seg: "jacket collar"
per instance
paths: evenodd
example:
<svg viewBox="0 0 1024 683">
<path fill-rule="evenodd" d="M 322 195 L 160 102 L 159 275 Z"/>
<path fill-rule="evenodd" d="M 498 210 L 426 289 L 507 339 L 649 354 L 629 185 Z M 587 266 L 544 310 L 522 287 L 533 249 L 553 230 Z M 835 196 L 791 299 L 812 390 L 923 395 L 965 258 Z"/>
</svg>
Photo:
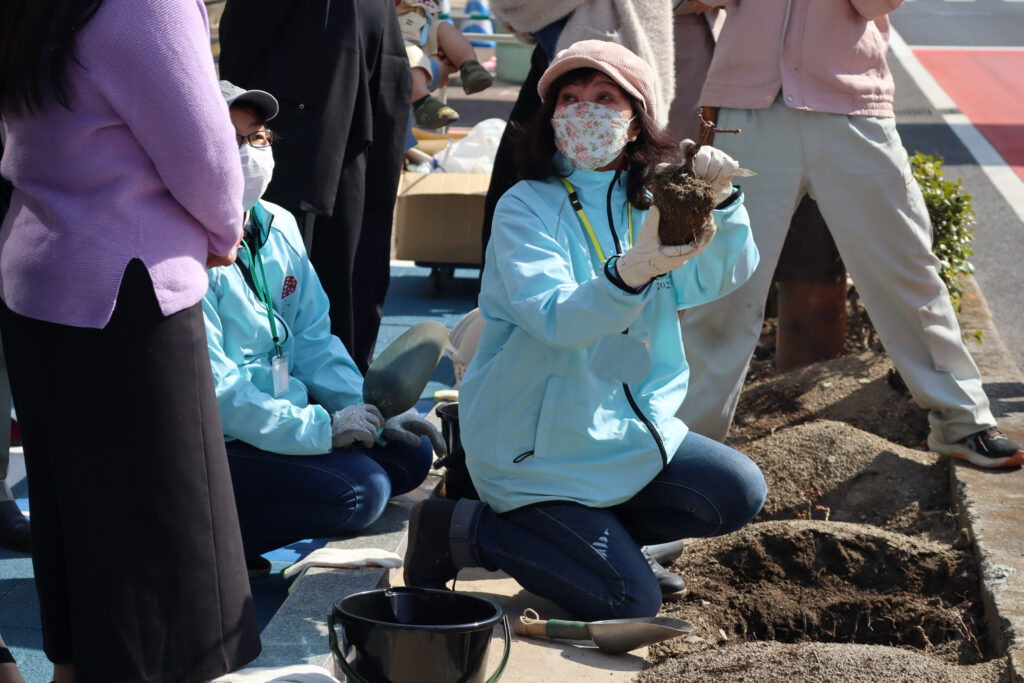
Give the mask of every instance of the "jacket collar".
<svg viewBox="0 0 1024 683">
<path fill-rule="evenodd" d="M 597 190 L 601 192 L 601 198 L 603 199 L 609 185 L 615 177 L 615 170 L 601 171 L 592 171 L 576 169 L 561 153 L 555 152 L 555 165 L 562 174 L 568 173 L 565 177 L 574 187 L 579 194 L 588 194 L 592 191 Z M 620 176 L 620 181 L 615 190 L 616 194 L 625 191 L 628 170 L 623 170 Z"/>
<path fill-rule="evenodd" d="M 245 229 L 245 236 L 250 245 L 259 249 L 266 243 L 274 217 L 272 213 L 263 206 L 261 202 L 258 202 L 250 211 L 249 221 L 247 221 Z"/>
</svg>

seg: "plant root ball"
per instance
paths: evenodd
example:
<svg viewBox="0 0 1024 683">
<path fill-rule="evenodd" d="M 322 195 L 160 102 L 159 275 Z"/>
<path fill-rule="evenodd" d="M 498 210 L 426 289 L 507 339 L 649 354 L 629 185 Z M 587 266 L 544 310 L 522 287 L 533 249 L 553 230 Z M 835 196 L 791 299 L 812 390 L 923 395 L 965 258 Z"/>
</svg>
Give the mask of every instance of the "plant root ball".
<svg viewBox="0 0 1024 683">
<path fill-rule="evenodd" d="M 711 186 L 703 180 L 692 175 L 681 166 L 674 166 L 666 169 L 655 177 L 652 190 L 654 204 L 660 209 L 659 237 L 663 245 L 678 245 L 690 243 L 696 234 L 708 221 L 715 204 L 715 197 Z"/>
</svg>

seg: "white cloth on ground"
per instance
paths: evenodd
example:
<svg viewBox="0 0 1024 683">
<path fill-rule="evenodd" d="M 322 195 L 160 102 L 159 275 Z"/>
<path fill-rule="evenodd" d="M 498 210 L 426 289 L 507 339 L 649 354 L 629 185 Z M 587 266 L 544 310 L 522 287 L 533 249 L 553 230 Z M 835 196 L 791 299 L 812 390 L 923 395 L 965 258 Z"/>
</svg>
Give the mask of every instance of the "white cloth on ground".
<svg viewBox="0 0 1024 683">
<path fill-rule="evenodd" d="M 305 664 L 279 667 L 256 667 L 239 670 L 214 679 L 211 683 L 341 683 L 338 679 L 334 677 L 324 668 L 318 666 Z"/>
<path fill-rule="evenodd" d="M 375 548 L 337 548 L 323 547 L 313 551 L 306 556 L 284 570 L 283 575 L 286 579 L 298 578 L 308 569 L 312 567 L 325 567 L 354 568 L 372 566 L 376 566 L 388 568 L 396 568 L 402 566 L 402 558 L 394 552 Z"/>
</svg>

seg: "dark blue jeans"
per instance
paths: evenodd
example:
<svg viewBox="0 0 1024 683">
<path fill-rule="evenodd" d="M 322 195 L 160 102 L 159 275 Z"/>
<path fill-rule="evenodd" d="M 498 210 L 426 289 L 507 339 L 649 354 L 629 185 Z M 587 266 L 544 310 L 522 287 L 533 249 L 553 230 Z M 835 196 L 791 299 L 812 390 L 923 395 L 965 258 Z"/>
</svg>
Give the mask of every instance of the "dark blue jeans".
<svg viewBox="0 0 1024 683">
<path fill-rule="evenodd" d="M 720 443 L 690 432 L 664 470 L 634 497 L 612 508 L 592 508 L 569 502 L 552 502 L 533 505 L 500 515 L 483 506 L 475 528 L 469 532 L 470 546 L 480 565 L 491 570 L 503 570 L 531 592 L 554 601 L 577 619 L 590 620 L 654 616 L 661 606 L 661 589 L 639 547 L 685 538 L 722 535 L 737 530 L 752 520 L 762 507 L 767 491 L 764 477 L 755 463 L 744 455 Z"/>
<path fill-rule="evenodd" d="M 304 539 L 330 537 L 357 534 L 378 519 L 390 498 L 414 489 L 424 480 L 429 470 L 433 452 L 424 437 L 416 448 L 397 443 L 365 449 L 337 450 L 319 456 L 292 456 L 266 452 L 240 441 L 227 442 L 226 446 L 246 558 Z"/>
</svg>

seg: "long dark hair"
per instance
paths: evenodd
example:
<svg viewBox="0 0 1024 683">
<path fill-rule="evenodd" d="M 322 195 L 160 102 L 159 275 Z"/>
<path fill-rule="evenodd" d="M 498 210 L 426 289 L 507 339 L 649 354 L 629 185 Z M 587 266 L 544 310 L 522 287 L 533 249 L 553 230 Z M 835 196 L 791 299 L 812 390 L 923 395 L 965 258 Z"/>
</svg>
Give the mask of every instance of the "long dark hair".
<svg viewBox="0 0 1024 683">
<path fill-rule="evenodd" d="M 45 108 L 51 96 L 63 106 L 68 107 L 67 69 L 70 62 L 75 59 L 75 34 L 96 14 L 103 0 L 3 0 L 0 12 L 0 85 L 0 114 L 15 114 L 38 111 Z"/>
<path fill-rule="evenodd" d="M 524 127 L 516 132 L 517 139 L 516 158 L 522 179 L 541 180 L 562 174 L 553 159 L 556 148 L 551 118 L 557 105 L 558 95 L 565 85 L 580 83 L 587 83 L 601 72 L 591 68 L 581 68 L 567 72 L 555 80 L 548 88 L 548 96 L 532 120 Z M 647 188 L 653 180 L 658 163 L 675 161 L 678 156 L 678 147 L 676 141 L 658 127 L 639 100 L 624 92 L 631 104 L 639 126 L 637 138 L 625 146 L 624 160 L 628 167 L 627 195 L 631 204 L 640 209 L 647 209 L 652 204 Z"/>
</svg>

